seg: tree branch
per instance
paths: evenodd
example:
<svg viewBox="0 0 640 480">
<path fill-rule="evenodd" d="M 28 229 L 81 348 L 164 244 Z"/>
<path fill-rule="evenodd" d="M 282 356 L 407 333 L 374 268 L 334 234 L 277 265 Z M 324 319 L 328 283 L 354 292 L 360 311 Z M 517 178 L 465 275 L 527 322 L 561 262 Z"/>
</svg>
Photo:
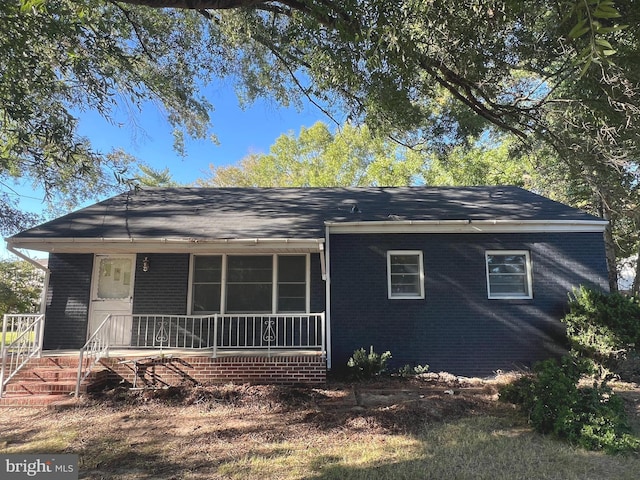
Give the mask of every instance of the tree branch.
<svg viewBox="0 0 640 480">
<path fill-rule="evenodd" d="M 239 8 L 248 8 L 265 3 L 274 3 L 269 0 L 116 0 L 122 3 L 149 7 L 152 8 L 171 8 L 193 10 L 219 10 Z"/>
<path fill-rule="evenodd" d="M 140 33 L 138 23 L 133 20 L 130 15 L 130 12 L 120 5 L 117 1 L 113 0 L 108 0 L 109 2 L 121 11 L 127 20 L 132 26 L 136 36 L 139 42 L 144 53 L 150 60 L 154 61 L 155 59 L 148 50 L 144 42 Z"/>
</svg>

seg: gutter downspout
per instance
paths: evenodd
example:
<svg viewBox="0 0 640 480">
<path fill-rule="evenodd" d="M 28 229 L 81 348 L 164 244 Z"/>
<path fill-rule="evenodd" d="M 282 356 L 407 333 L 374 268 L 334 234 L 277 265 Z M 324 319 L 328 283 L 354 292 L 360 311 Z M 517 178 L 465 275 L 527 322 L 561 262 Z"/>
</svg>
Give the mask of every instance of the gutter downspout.
<svg viewBox="0 0 640 480">
<path fill-rule="evenodd" d="M 326 288 L 325 307 L 326 337 L 327 365 L 327 369 L 331 371 L 331 344 L 332 346 L 331 337 L 331 286 L 330 263 L 330 227 L 326 224 L 325 231 L 325 284 Z"/>
<path fill-rule="evenodd" d="M 44 271 L 45 275 L 41 297 L 40 308 L 40 314 L 46 314 L 46 302 L 48 291 L 50 275 L 51 271 L 47 268 L 21 252 L 17 250 L 8 242 L 6 242 L 7 250 L 27 262 L 39 269 Z M 38 343 L 40 353 L 42 352 L 44 333 L 44 328 L 40 328 Z"/>
</svg>

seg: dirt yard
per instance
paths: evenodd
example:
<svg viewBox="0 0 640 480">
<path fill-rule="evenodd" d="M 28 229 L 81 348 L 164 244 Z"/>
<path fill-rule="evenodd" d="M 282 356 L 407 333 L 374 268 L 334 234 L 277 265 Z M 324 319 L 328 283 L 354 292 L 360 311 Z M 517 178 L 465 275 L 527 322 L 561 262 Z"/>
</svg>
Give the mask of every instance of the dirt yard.
<svg viewBox="0 0 640 480">
<path fill-rule="evenodd" d="M 164 480 L 234 478 L 288 479 L 371 478 L 637 478 L 640 462 L 638 457 L 611 457 L 598 453 L 581 451 L 531 432 L 523 418 L 511 406 L 497 402 L 497 388 L 505 380 L 479 381 L 432 374 L 419 379 L 387 379 L 377 382 L 331 383 L 324 388 L 295 388 L 252 385 L 201 386 L 160 390 L 131 391 L 116 387 L 83 401 L 80 406 L 66 410 L 4 409 L 0 433 L 0 453 L 77 453 L 80 457 L 80 479 L 159 479 Z M 623 392 L 637 429 L 640 425 L 640 390 L 627 386 Z"/>
</svg>

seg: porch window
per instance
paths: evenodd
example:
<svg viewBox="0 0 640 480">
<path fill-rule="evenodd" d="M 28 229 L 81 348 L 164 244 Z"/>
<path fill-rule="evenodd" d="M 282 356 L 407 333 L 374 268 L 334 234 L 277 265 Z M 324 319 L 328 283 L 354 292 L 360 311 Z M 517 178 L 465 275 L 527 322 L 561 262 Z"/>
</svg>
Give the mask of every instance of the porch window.
<svg viewBox="0 0 640 480">
<path fill-rule="evenodd" d="M 308 297 L 308 255 L 194 255 L 192 265 L 191 290 L 191 312 L 196 314 L 203 313 L 303 313 L 307 311 Z"/>
<path fill-rule="evenodd" d="M 306 257 L 297 255 L 295 256 L 278 256 L 278 290 L 277 309 L 278 313 L 293 312 L 306 312 Z"/>
<path fill-rule="evenodd" d="M 486 251 L 486 262 L 488 297 L 490 299 L 529 299 L 533 298 L 532 291 L 532 281 L 530 256 L 528 251 Z"/>
<path fill-rule="evenodd" d="M 226 311 L 232 313 L 244 312 L 261 313 L 272 313 L 273 272 L 273 256 L 229 256 L 227 267 L 227 282 Z"/>
<path fill-rule="evenodd" d="M 387 251 L 387 265 L 388 299 L 424 299 L 424 281 L 423 256 L 421 251 Z"/>
<path fill-rule="evenodd" d="M 195 313 L 212 312 L 219 312 L 220 308 L 222 277 L 222 256 L 195 256 L 193 265 L 192 304 L 192 310 Z"/>
</svg>

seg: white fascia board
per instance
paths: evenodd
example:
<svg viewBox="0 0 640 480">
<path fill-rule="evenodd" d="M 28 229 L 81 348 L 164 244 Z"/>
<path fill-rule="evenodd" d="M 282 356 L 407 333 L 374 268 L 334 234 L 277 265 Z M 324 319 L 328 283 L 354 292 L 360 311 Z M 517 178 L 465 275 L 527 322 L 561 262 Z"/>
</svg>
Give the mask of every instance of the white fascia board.
<svg viewBox="0 0 640 480">
<path fill-rule="evenodd" d="M 608 221 L 590 220 L 476 220 L 423 220 L 419 221 L 407 220 L 395 221 L 347 222 L 324 222 L 332 234 L 377 233 L 498 233 L 573 232 L 603 232 L 608 224 Z"/>
<path fill-rule="evenodd" d="M 10 238 L 6 240 L 8 247 L 26 249 L 54 253 L 199 253 L 275 253 L 279 252 L 294 253 L 314 253 L 320 251 L 320 245 L 324 243 L 324 238 L 310 239 L 286 238 L 219 239 L 173 239 L 169 238 L 153 239 L 119 238 Z"/>
</svg>

